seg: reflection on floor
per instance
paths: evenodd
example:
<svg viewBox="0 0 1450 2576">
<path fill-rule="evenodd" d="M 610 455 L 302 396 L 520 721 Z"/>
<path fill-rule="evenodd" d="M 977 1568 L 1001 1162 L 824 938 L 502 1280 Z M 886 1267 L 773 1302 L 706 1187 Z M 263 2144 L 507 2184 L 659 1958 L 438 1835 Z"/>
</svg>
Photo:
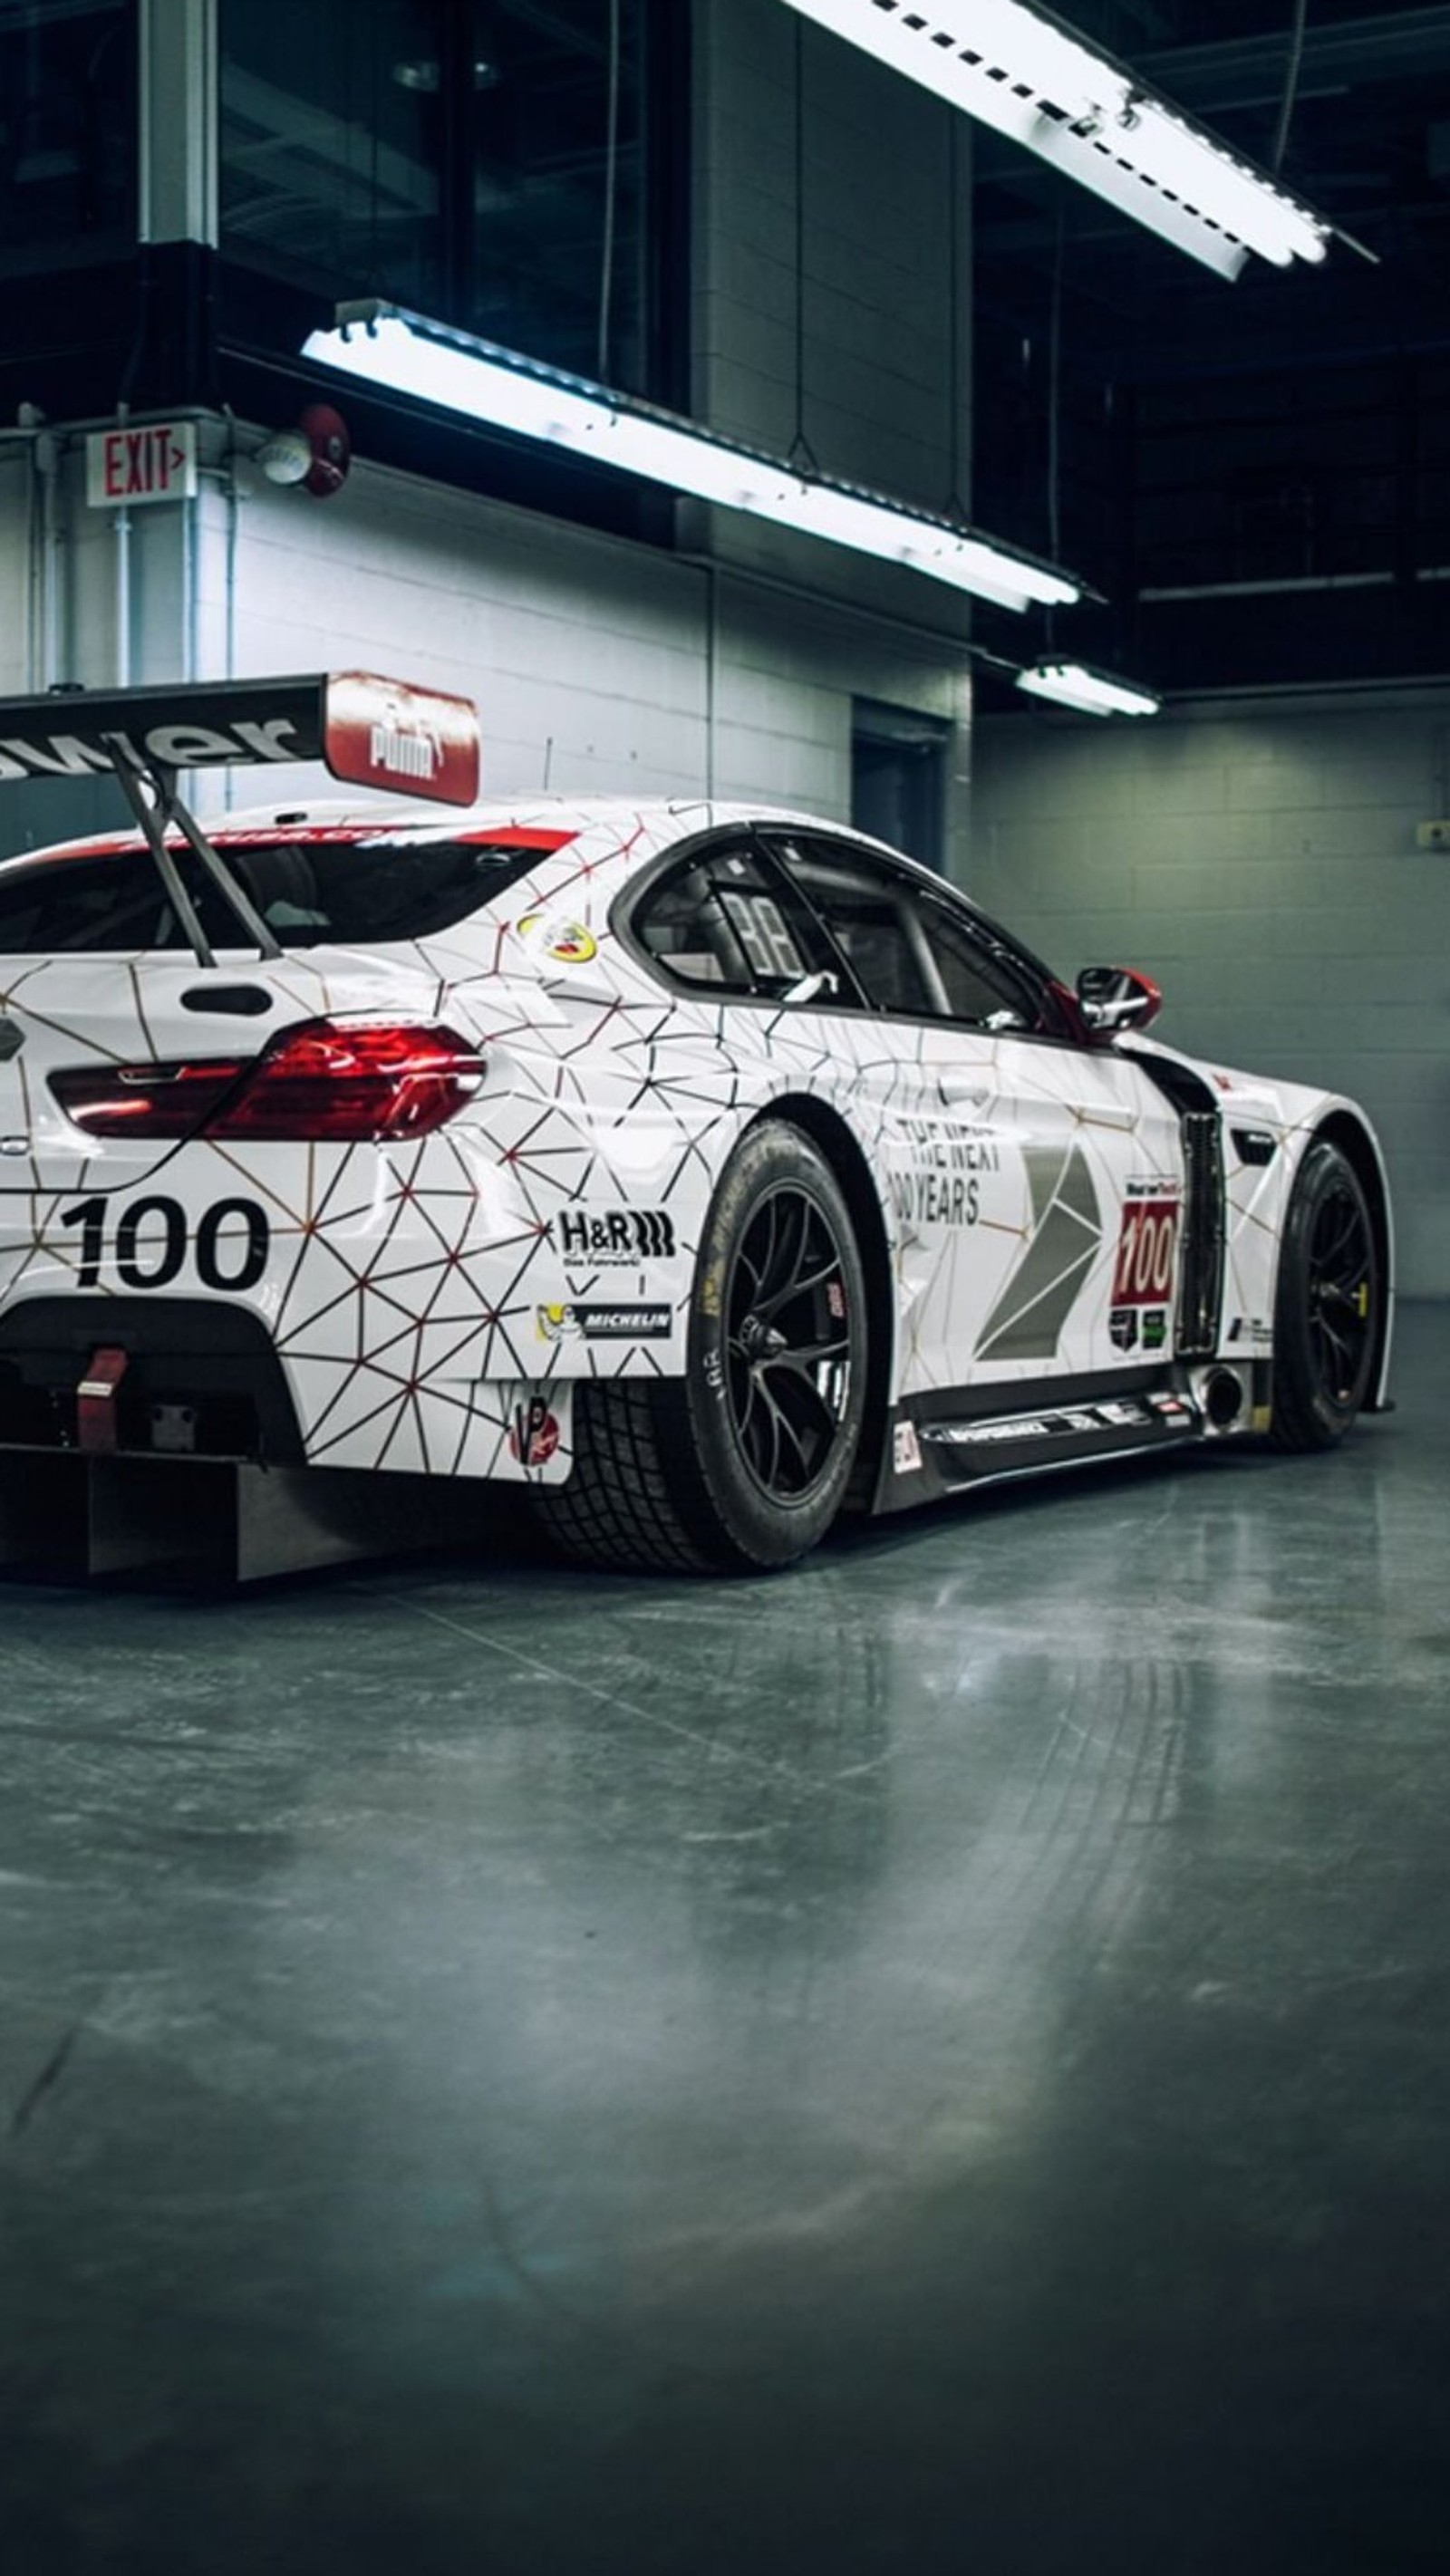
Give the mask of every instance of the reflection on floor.
<svg viewBox="0 0 1450 2576">
<path fill-rule="evenodd" d="M 0 1908 L 0 2562 L 16 2576 L 740 2575 L 753 2569 L 1306 2576 L 1430 2566 L 1443 2547 L 1450 2070 L 1445 2021 L 1450 1795 L 1450 1332 L 1443 1307 L 1406 1315 L 1399 1406 L 1325 1461 L 1213 1455 L 1045 1485 L 839 1540 L 797 1576 L 741 1586 L 585 1580 L 531 1564 L 416 1563 L 219 1603 L 25 1589 L 4 1598 Z"/>
</svg>

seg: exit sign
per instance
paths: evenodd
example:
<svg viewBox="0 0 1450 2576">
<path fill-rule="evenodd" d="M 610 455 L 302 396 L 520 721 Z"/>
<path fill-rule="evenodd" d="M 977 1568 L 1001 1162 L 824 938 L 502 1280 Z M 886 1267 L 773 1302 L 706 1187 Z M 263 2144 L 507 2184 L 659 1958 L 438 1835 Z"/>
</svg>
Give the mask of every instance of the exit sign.
<svg viewBox="0 0 1450 2576">
<path fill-rule="evenodd" d="M 88 503 L 94 507 L 121 507 L 193 497 L 197 489 L 196 423 L 152 423 L 89 433 L 86 440 Z"/>
</svg>

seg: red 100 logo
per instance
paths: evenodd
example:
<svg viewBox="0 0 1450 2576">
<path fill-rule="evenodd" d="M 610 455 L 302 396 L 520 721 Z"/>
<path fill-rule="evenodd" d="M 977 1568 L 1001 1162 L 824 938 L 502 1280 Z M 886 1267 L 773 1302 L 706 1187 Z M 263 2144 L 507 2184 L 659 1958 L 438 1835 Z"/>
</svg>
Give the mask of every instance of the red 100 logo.
<svg viewBox="0 0 1450 2576">
<path fill-rule="evenodd" d="M 1166 1305 L 1172 1292 L 1181 1203 L 1178 1197 L 1130 1200 L 1124 1208 L 1111 1301 L 1114 1306 Z"/>
</svg>

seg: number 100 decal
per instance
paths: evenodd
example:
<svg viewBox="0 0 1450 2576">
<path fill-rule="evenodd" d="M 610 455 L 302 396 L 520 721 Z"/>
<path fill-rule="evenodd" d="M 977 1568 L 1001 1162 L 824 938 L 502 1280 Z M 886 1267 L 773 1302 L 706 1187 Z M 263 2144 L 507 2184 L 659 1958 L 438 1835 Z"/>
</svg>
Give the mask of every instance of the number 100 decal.
<svg viewBox="0 0 1450 2576">
<path fill-rule="evenodd" d="M 1167 1304 L 1172 1290 L 1181 1207 L 1179 1196 L 1131 1198 L 1124 1207 L 1111 1299 L 1114 1308 Z"/>
<path fill-rule="evenodd" d="M 258 1203 L 241 1197 L 224 1199 L 207 1208 L 190 1237 L 185 1209 L 171 1197 L 156 1195 L 131 1202 L 119 1216 L 109 1254 L 121 1286 L 135 1290 L 157 1290 L 171 1285 L 181 1274 L 191 1253 L 197 1278 L 205 1288 L 240 1293 L 256 1285 L 266 1267 L 270 1246 L 270 1226 L 266 1212 Z M 96 1288 L 108 1256 L 108 1225 L 112 1202 L 99 1194 L 61 1212 L 60 1225 L 79 1230 L 78 1287 Z"/>
</svg>

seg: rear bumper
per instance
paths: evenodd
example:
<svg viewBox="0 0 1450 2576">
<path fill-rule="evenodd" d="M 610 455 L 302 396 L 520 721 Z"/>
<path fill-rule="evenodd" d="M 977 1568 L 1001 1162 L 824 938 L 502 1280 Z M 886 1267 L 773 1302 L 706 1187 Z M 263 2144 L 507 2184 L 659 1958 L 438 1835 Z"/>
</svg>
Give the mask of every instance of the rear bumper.
<svg viewBox="0 0 1450 2576">
<path fill-rule="evenodd" d="M 291 1389 L 265 1323 L 247 1307 L 219 1300 L 69 1296 L 28 1298 L 0 1312 L 0 1445 L 63 1451 L 79 1447 L 78 1390 L 95 1351 L 110 1347 L 124 1352 L 127 1364 L 115 1401 L 115 1447 L 123 1453 L 151 1455 L 158 1447 L 159 1416 L 170 1416 L 169 1435 L 201 1458 L 243 1459 L 274 1466 L 300 1466 L 304 1459 L 303 1438 Z"/>
<path fill-rule="evenodd" d="M 262 1145 L 234 1156 L 203 1142 L 182 1147 L 142 1191 L 69 1197 L 0 1192 L 0 1440 L 63 1448 L 74 1439 L 74 1393 L 94 1352 L 121 1348 L 128 1364 L 117 1406 L 118 1446 L 143 1452 L 161 1445 L 148 1425 L 154 1406 L 192 1406 L 195 1452 L 287 1464 L 512 1481 L 559 1481 L 568 1472 L 573 1383 L 584 1377 L 681 1373 L 693 1262 L 689 1221 L 639 1203 L 640 1185 L 592 1175 L 600 1159 L 575 1122 L 509 1095 L 491 1105 L 502 1127 L 522 1123 L 530 1158 L 459 1125 L 407 1148 Z"/>
<path fill-rule="evenodd" d="M 206 1466 L 325 1471 L 326 1482 L 359 1474 L 403 1483 L 489 1481 L 530 1485 L 563 1482 L 572 1464 L 573 1381 L 536 1378 L 473 1379 L 455 1366 L 430 1377 L 419 1357 L 425 1328 L 393 1316 L 381 1343 L 308 1368 L 280 1352 L 262 1316 L 239 1300 L 81 1296 L 24 1298 L 0 1312 L 0 1449 L 35 1459 L 103 1450 L 108 1459 L 192 1469 L 201 1508 Z M 102 1354 L 115 1390 L 99 1410 L 85 1398 Z"/>
</svg>

